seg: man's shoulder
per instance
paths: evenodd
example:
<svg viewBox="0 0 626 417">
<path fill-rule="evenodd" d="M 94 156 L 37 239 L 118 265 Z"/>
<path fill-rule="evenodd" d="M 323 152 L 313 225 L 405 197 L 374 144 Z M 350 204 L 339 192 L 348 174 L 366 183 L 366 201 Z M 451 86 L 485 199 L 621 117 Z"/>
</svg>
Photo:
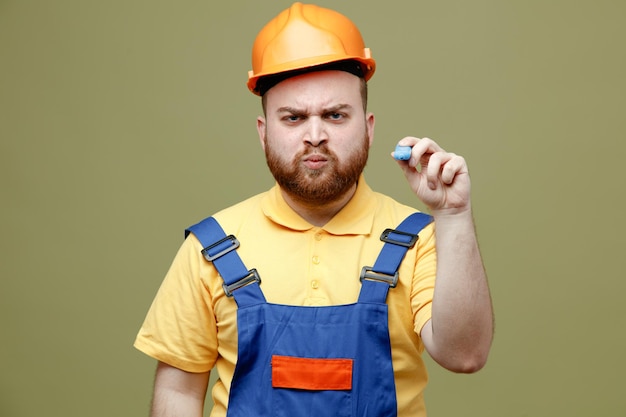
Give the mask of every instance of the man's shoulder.
<svg viewBox="0 0 626 417">
<path fill-rule="evenodd" d="M 262 201 L 268 193 L 266 190 L 265 192 L 260 193 L 227 207 L 217 212 L 212 216 L 221 224 L 223 228 L 232 230 L 234 228 L 238 228 L 245 223 L 258 221 L 258 216 L 263 214 L 261 209 Z"/>
<path fill-rule="evenodd" d="M 215 213 L 213 217 L 221 217 L 240 214 L 242 212 L 248 211 L 253 208 L 260 205 L 261 200 L 267 195 L 268 191 L 265 191 L 258 194 L 249 197 L 234 204 L 224 208 Z"/>
<path fill-rule="evenodd" d="M 421 212 L 418 208 L 406 204 L 401 202 L 386 194 L 374 191 L 373 194 L 376 198 L 378 203 L 377 211 L 376 215 L 383 221 L 392 221 L 399 222 L 415 212 Z"/>
</svg>

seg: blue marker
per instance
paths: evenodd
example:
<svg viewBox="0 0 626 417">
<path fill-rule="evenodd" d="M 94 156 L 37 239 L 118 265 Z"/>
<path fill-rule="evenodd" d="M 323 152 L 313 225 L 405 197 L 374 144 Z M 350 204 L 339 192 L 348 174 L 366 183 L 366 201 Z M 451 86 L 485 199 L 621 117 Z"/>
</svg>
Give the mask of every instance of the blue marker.
<svg viewBox="0 0 626 417">
<path fill-rule="evenodd" d="M 394 158 L 397 160 L 409 160 L 411 156 L 411 149 L 413 149 L 409 146 L 403 146 L 397 145 L 394 152 Z"/>
</svg>

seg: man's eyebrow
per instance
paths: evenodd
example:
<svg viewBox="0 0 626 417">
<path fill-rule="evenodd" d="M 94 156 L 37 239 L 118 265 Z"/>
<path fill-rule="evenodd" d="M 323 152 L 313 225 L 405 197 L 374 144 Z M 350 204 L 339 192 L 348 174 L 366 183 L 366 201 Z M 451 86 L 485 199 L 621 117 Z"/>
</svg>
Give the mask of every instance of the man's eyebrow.
<svg viewBox="0 0 626 417">
<path fill-rule="evenodd" d="M 277 109 L 277 113 L 283 113 L 298 114 L 302 114 L 306 112 L 303 110 L 288 106 L 284 106 Z"/>
<path fill-rule="evenodd" d="M 292 107 L 290 106 L 285 106 L 277 109 L 277 113 L 286 113 L 298 115 L 301 114 L 306 114 L 307 112 L 306 110 Z M 322 113 L 327 114 L 325 113 L 330 113 L 337 112 L 344 109 L 349 109 L 353 107 L 349 104 L 345 103 L 346 104 L 339 104 L 323 109 Z"/>
<path fill-rule="evenodd" d="M 345 103 L 346 104 L 338 104 L 327 109 L 325 109 L 325 113 L 329 113 L 338 112 L 345 109 L 350 109 L 353 107 L 349 104 Z"/>
</svg>

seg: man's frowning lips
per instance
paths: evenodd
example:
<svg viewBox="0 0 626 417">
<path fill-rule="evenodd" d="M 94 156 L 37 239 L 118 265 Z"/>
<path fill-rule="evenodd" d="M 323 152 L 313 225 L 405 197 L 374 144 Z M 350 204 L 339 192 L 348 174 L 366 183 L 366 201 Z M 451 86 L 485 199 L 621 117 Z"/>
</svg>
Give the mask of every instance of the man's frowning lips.
<svg viewBox="0 0 626 417">
<path fill-rule="evenodd" d="M 328 161 L 329 157 L 323 154 L 317 153 L 313 153 L 311 154 L 305 155 L 302 159 L 305 166 L 310 169 L 319 169 L 323 167 Z"/>
</svg>

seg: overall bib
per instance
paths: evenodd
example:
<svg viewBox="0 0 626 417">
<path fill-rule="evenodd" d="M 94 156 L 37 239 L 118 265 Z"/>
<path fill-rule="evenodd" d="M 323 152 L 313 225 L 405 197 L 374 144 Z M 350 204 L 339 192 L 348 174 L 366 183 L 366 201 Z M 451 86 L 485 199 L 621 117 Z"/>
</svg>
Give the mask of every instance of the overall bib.
<svg viewBox="0 0 626 417">
<path fill-rule="evenodd" d="M 298 417 L 302 416 L 321 417 L 367 416 L 384 417 L 397 415 L 396 395 L 388 327 L 387 292 L 397 284 L 399 266 L 407 250 L 415 244 L 418 232 L 431 221 L 431 217 L 421 213 L 413 213 L 394 230 L 387 228 L 380 237 L 385 243 L 373 267 L 363 267 L 361 274 L 362 288 L 357 302 L 349 305 L 317 307 L 283 305 L 267 303 L 259 285 L 261 279 L 255 269 L 247 270 L 235 250 L 240 244 L 234 236 L 227 236 L 214 218 L 208 218 L 188 229 L 186 233 L 192 233 L 202 242 L 204 257 L 214 265 L 224 280 L 224 289 L 227 295 L 234 297 L 238 307 L 238 358 L 230 390 L 227 417 Z"/>
</svg>

